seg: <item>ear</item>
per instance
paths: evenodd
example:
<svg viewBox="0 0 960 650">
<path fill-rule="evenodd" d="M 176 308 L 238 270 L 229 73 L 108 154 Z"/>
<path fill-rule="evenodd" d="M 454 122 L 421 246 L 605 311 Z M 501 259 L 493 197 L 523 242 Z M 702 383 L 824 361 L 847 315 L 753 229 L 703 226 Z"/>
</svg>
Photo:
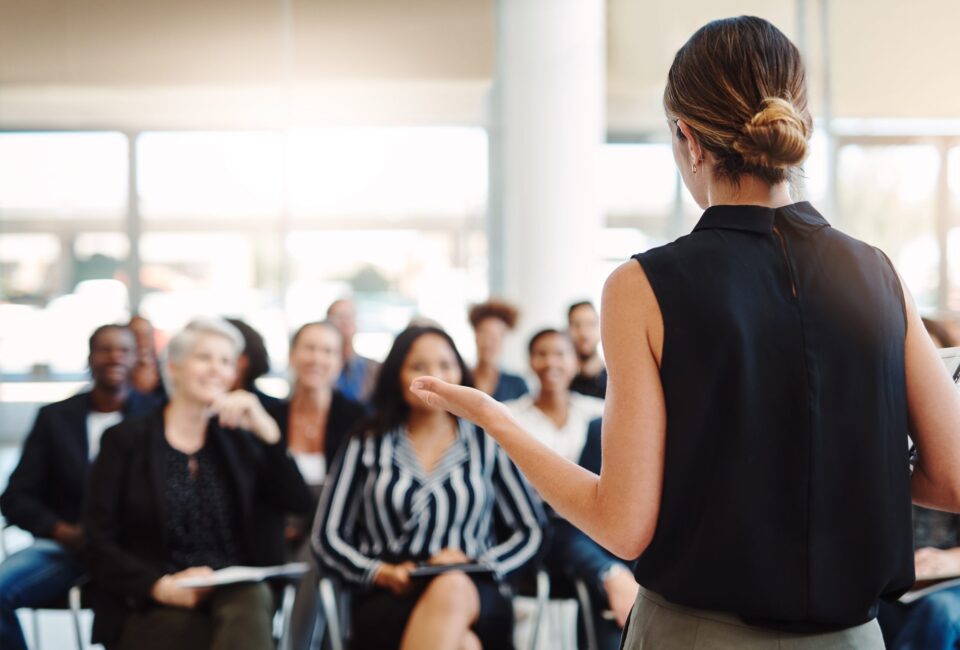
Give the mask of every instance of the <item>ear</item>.
<svg viewBox="0 0 960 650">
<path fill-rule="evenodd" d="M 676 123 L 677 127 L 683 135 L 689 153 L 691 164 L 700 164 L 703 159 L 703 150 L 694 131 L 686 124 L 684 120 L 680 119 Z"/>
</svg>

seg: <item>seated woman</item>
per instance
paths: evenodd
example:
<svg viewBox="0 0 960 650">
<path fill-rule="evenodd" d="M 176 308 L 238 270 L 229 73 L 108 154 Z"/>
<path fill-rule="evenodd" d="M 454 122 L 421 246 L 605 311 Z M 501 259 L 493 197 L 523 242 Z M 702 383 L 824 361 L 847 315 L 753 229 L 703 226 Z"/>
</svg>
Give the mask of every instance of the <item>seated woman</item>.
<svg viewBox="0 0 960 650">
<path fill-rule="evenodd" d="M 256 380 L 270 372 L 270 360 L 264 339 L 260 333 L 242 319 L 229 318 L 225 321 L 235 327 L 243 337 L 244 345 L 237 363 L 237 377 L 233 388 L 246 391 L 255 395 L 265 409 L 269 410 L 281 401 L 257 388 Z"/>
<path fill-rule="evenodd" d="M 512 605 L 499 583 L 535 558 L 541 543 L 542 510 L 521 475 L 493 441 L 473 425 L 427 406 L 410 392 L 410 382 L 424 373 L 469 386 L 470 374 L 450 337 L 441 329 L 425 327 L 408 329 L 399 335 L 383 366 L 372 399 L 374 417 L 368 429 L 349 438 L 335 462 L 321 499 L 314 530 L 313 547 L 324 565 L 357 588 L 352 608 L 352 646 L 365 650 L 388 648 L 453 650 L 512 648 Z M 475 562 L 490 570 L 482 574 L 450 570 L 430 580 L 410 577 L 415 565 Z M 498 539 L 493 535 L 495 530 L 508 531 Z"/>
<path fill-rule="evenodd" d="M 285 518 L 285 544 L 289 560 L 313 560 L 307 541 L 313 517 L 326 474 L 328 459 L 332 462 L 345 438 L 365 415 L 364 407 L 334 388 L 342 368 L 343 340 L 340 331 L 328 321 L 306 323 L 291 338 L 289 361 L 293 384 L 289 399 L 269 406 L 268 411 L 277 422 L 293 457 L 314 499 L 314 506 L 308 517 L 292 515 Z M 291 622 L 291 648 L 310 647 L 318 606 L 316 589 L 318 572 L 315 566 L 301 581 L 296 595 Z"/>
<path fill-rule="evenodd" d="M 578 362 L 574 346 L 567 333 L 547 328 L 534 335 L 529 344 L 530 366 L 540 381 L 540 390 L 536 397 L 527 396 L 508 403 L 520 425 L 572 461 L 596 473 L 600 471 L 600 433 L 604 400 L 570 391 L 570 383 L 578 371 Z M 627 565 L 563 519 L 551 512 L 552 542 L 544 563 L 554 577 L 561 576 L 574 580 L 583 580 L 590 592 L 598 641 L 601 648 L 619 648 L 621 631 L 637 595 L 638 585 Z M 578 619 L 578 630 L 581 646 L 585 646 L 585 630 Z M 613 610 L 614 620 L 608 620 L 601 615 L 607 609 Z"/>
<path fill-rule="evenodd" d="M 327 321 L 308 323 L 299 328 L 291 339 L 289 361 L 293 382 L 289 398 L 269 407 L 268 411 L 277 422 L 301 474 L 317 500 L 325 478 L 328 461 L 332 461 L 347 435 L 365 415 L 364 407 L 335 388 L 342 366 L 342 336 L 337 328 Z M 291 545 L 295 558 L 309 552 L 305 544 L 311 523 L 311 519 L 291 518 L 287 526 L 287 540 Z"/>
<path fill-rule="evenodd" d="M 236 329 L 220 319 L 195 320 L 170 341 L 166 369 L 170 401 L 161 409 L 143 419 L 127 420 L 104 433 L 99 455 L 91 471 L 84 521 L 87 538 L 87 557 L 97 590 L 93 639 L 110 649 L 189 648 L 272 648 L 273 597 L 265 584 L 240 584 L 209 589 L 183 588 L 177 581 L 232 565 L 265 565 L 283 561 L 261 547 L 255 530 L 266 525 L 255 517 L 255 502 L 271 501 L 279 512 L 306 512 L 312 506 L 309 493 L 281 438 L 279 428 L 251 393 L 231 390 L 243 341 Z"/>
<path fill-rule="evenodd" d="M 514 328 L 519 315 L 517 309 L 509 303 L 498 300 L 490 300 L 485 303 L 474 305 L 469 311 L 469 319 L 475 333 L 477 356 L 477 365 L 473 374 L 476 387 L 501 402 L 518 398 L 530 392 L 523 377 L 510 374 L 501 370 L 499 362 L 506 333 Z"/>
</svg>

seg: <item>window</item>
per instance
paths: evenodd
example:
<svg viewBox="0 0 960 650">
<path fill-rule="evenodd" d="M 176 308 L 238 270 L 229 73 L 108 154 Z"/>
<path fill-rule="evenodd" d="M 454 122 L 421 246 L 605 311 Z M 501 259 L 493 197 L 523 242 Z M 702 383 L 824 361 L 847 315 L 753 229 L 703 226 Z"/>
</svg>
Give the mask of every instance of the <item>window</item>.
<svg viewBox="0 0 960 650">
<path fill-rule="evenodd" d="M 937 234 L 937 180 L 941 160 L 937 148 L 929 145 L 875 145 L 847 144 L 840 148 L 838 159 L 838 207 L 837 225 L 852 235 L 878 247 L 890 257 L 921 308 L 936 307 L 940 256 Z"/>
<path fill-rule="evenodd" d="M 0 133 L 0 212 L 4 217 L 27 216 L 48 219 L 73 219 L 81 217 L 121 220 L 127 209 L 128 142 L 124 134 L 111 132 L 79 133 Z"/>
<path fill-rule="evenodd" d="M 141 212 L 145 220 L 174 219 L 257 217 L 277 218 L 281 210 L 283 181 L 282 146 L 279 134 L 263 132 L 193 132 L 144 133 L 138 140 L 138 188 L 141 204 Z"/>
</svg>

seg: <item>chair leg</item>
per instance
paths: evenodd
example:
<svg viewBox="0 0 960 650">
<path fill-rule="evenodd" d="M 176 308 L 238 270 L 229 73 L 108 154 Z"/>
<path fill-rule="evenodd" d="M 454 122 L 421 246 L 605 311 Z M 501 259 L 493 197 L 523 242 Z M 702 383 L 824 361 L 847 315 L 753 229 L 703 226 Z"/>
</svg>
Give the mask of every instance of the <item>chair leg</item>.
<svg viewBox="0 0 960 650">
<path fill-rule="evenodd" d="M 292 650 L 291 630 L 293 609 L 296 596 L 296 586 L 293 584 L 287 584 L 284 588 L 280 613 L 281 623 L 281 631 L 278 646 L 278 650 Z"/>
<path fill-rule="evenodd" d="M 536 581 L 536 604 L 532 621 L 529 650 L 537 650 L 540 632 L 544 613 L 549 596 L 550 590 L 550 579 L 546 572 L 541 570 L 537 572 Z"/>
<path fill-rule="evenodd" d="M 585 583 L 581 579 L 574 582 L 579 603 L 580 611 L 584 627 L 587 643 L 587 650 L 599 650 L 592 604 L 590 600 L 589 592 Z"/>
<path fill-rule="evenodd" d="M 34 646 L 36 650 L 41 650 L 42 647 L 40 634 L 39 615 L 39 610 L 32 610 L 31 612 Z"/>
<path fill-rule="evenodd" d="M 74 627 L 74 631 L 76 636 L 76 642 L 78 650 L 85 650 L 86 646 L 83 635 L 81 620 L 81 590 L 79 586 L 75 586 L 70 589 L 68 595 L 69 607 Z"/>
<path fill-rule="evenodd" d="M 344 650 L 343 637 L 341 629 L 336 595 L 332 581 L 327 578 L 321 578 L 318 587 L 321 605 L 329 634 L 331 650 Z"/>
</svg>

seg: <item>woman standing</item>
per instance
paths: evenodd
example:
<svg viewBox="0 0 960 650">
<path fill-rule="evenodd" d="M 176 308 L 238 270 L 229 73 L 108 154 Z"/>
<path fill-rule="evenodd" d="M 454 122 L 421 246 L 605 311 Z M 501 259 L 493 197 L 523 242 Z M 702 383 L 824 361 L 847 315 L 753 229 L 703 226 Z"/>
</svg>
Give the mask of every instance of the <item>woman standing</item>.
<svg viewBox="0 0 960 650">
<path fill-rule="evenodd" d="M 621 557 L 639 557 L 635 575 L 642 586 L 624 634 L 628 648 L 755 648 L 786 640 L 795 648 L 883 648 L 876 617 L 879 598 L 895 598 L 914 582 L 909 500 L 942 509 L 960 509 L 960 399 L 920 322 L 918 311 L 884 254 L 833 229 L 809 203 L 794 203 L 789 194 L 789 177 L 806 156 L 811 125 L 800 53 L 778 29 L 760 18 L 742 17 L 712 22 L 698 31 L 678 52 L 669 73 L 664 99 L 676 162 L 686 186 L 705 212 L 691 235 L 637 256 L 616 270 L 605 284 L 601 319 L 609 376 L 603 431 L 603 462 L 600 477 L 558 456 L 523 431 L 504 408 L 482 394 L 429 378 L 417 379 L 412 388 L 424 401 L 475 421 L 500 442 L 543 497 L 566 518 Z M 908 422 L 920 453 L 912 477 L 906 451 Z"/>
<path fill-rule="evenodd" d="M 429 374 L 456 385 L 469 385 L 470 374 L 448 334 L 434 327 L 413 327 L 400 334 L 383 365 L 372 400 L 375 413 L 373 425 L 364 433 L 351 437 L 339 455 L 321 499 L 313 536 L 314 548 L 323 564 L 357 588 L 352 608 L 352 645 L 367 650 L 386 648 L 453 650 L 512 648 L 512 605 L 499 584 L 534 558 L 540 548 L 542 512 L 518 471 L 491 438 L 469 423 L 423 403 L 408 388 L 415 377 Z M 488 570 L 484 574 L 450 570 L 430 580 L 411 578 L 411 571 L 417 563 L 442 564 L 475 563 Z"/>
</svg>

